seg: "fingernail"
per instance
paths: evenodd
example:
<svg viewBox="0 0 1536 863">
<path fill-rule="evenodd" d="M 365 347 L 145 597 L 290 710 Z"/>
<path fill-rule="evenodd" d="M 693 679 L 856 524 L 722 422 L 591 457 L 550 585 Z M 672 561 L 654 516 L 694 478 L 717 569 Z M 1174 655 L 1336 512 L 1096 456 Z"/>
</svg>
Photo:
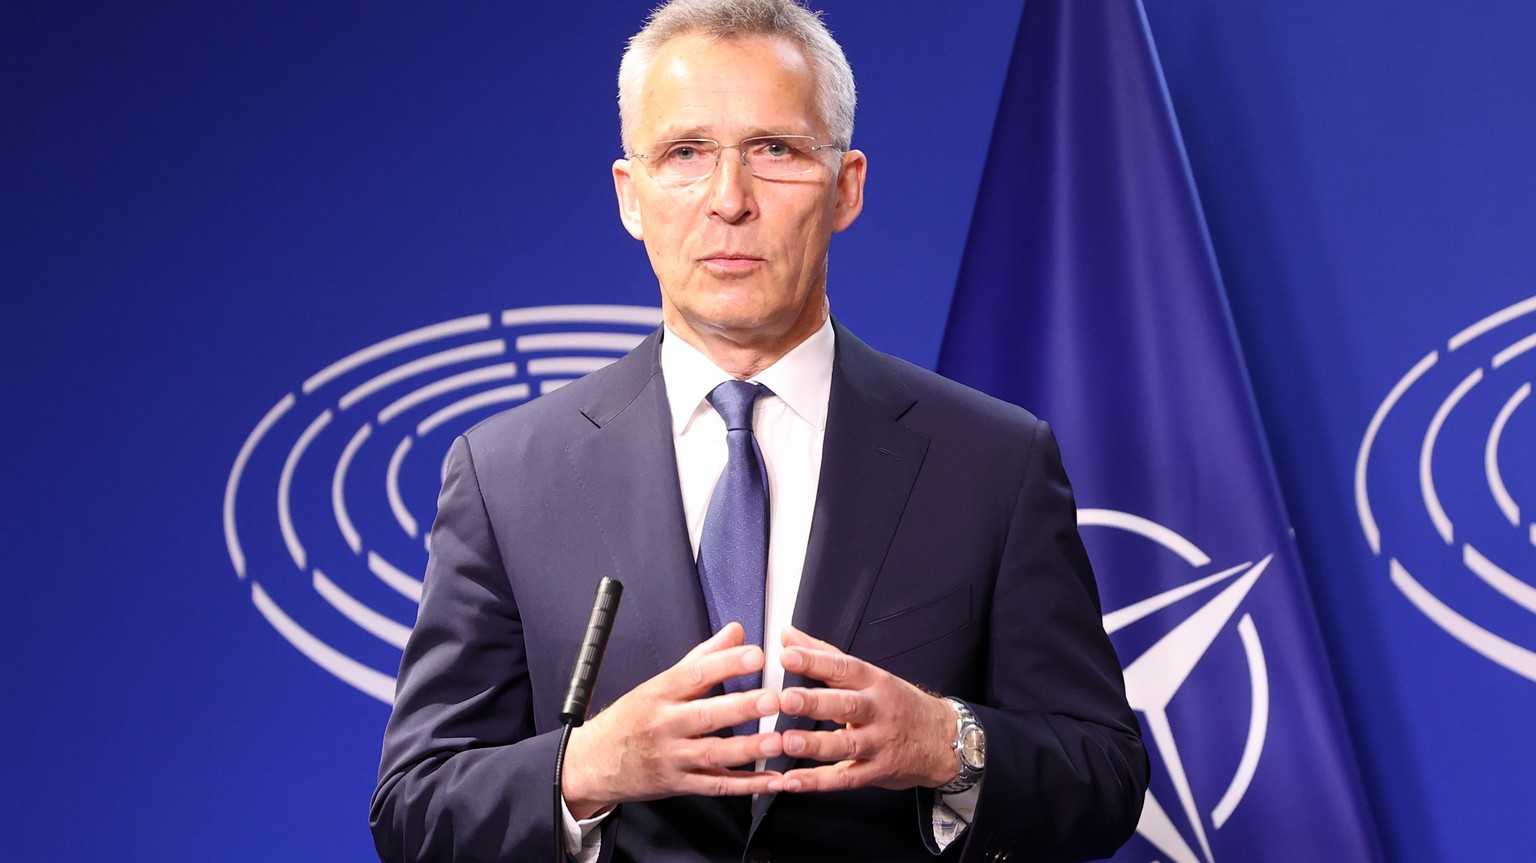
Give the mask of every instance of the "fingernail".
<svg viewBox="0 0 1536 863">
<path fill-rule="evenodd" d="M 780 793 L 783 789 L 783 783 L 777 779 L 773 779 L 768 784 L 768 793 Z"/>
<path fill-rule="evenodd" d="M 780 698 L 783 709 L 788 712 L 794 713 L 802 709 L 804 705 L 804 699 L 799 693 L 793 692 L 782 693 Z"/>
<path fill-rule="evenodd" d="M 763 756 L 771 758 L 780 754 L 782 746 L 782 741 L 776 734 L 764 740 L 760 746 L 760 752 Z"/>
<path fill-rule="evenodd" d="M 770 692 L 764 692 L 756 701 L 757 710 L 764 716 L 775 711 L 776 706 L 774 694 Z"/>
<path fill-rule="evenodd" d="M 805 740 L 798 736 L 791 736 L 783 741 L 784 751 L 789 754 L 797 754 L 804 750 L 805 746 Z"/>
<path fill-rule="evenodd" d="M 797 779 L 792 779 L 785 782 L 785 790 L 792 792 L 796 792 L 800 790 L 803 784 Z"/>
</svg>

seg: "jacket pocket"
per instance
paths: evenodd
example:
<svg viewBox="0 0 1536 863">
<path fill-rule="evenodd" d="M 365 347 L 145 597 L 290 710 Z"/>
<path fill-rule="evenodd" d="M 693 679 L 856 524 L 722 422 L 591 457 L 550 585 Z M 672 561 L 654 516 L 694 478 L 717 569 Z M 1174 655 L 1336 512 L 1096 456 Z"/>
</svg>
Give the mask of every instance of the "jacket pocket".
<svg viewBox="0 0 1536 863">
<path fill-rule="evenodd" d="M 850 654 L 870 662 L 878 662 L 921 647 L 961 630 L 970 624 L 972 618 L 971 599 L 971 585 L 967 583 L 938 596 L 892 613 L 882 615 L 861 625 L 850 647 Z"/>
</svg>

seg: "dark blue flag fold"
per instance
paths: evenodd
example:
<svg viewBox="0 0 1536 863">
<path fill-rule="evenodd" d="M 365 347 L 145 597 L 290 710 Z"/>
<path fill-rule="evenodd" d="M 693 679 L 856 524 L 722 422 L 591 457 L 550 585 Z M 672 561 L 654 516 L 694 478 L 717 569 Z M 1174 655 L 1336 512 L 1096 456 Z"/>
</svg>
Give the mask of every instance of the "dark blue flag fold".
<svg viewBox="0 0 1536 863">
<path fill-rule="evenodd" d="M 1127 862 L 1376 861 L 1381 856 L 1237 343 L 1198 200 L 1141 5 L 1133 0 L 1028 0 L 1023 13 L 939 363 L 939 372 L 1036 412 L 1057 429 L 1078 500 L 1080 525 L 1098 574 L 1108 629 L 1125 665 L 1128 694 L 1142 721 L 1155 771 L 1137 836 L 1114 859 Z"/>
</svg>

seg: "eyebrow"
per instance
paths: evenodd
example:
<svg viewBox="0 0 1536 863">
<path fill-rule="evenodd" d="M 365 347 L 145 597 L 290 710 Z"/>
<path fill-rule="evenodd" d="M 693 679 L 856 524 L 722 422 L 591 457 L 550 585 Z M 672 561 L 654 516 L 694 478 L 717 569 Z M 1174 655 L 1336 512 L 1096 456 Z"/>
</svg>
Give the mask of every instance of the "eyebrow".
<svg viewBox="0 0 1536 863">
<path fill-rule="evenodd" d="M 657 141 L 690 140 L 704 140 L 710 138 L 699 127 L 686 127 L 678 129 L 668 129 L 658 134 L 656 138 Z"/>
<path fill-rule="evenodd" d="M 720 140 L 701 127 L 682 127 L 667 130 L 658 135 L 655 141 L 702 140 Z M 749 128 L 747 132 L 741 135 L 740 140 L 763 137 L 795 136 L 816 137 L 811 131 L 791 131 L 783 127 L 777 128 L 758 126 Z"/>
</svg>

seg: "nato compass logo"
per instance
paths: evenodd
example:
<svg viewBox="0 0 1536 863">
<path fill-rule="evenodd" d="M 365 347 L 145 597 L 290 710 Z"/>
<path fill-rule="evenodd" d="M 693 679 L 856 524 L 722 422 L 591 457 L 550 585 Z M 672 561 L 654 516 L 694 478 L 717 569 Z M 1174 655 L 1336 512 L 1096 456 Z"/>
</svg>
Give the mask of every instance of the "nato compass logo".
<svg viewBox="0 0 1536 863">
<path fill-rule="evenodd" d="M 1215 863 L 1209 833 L 1222 828 L 1241 804 L 1255 776 L 1264 748 L 1270 720 L 1270 681 L 1262 642 L 1252 616 L 1240 608 L 1275 556 L 1230 565 L 1218 565 L 1194 543 L 1165 526 L 1133 514 L 1104 509 L 1079 509 L 1078 519 L 1085 541 L 1111 541 L 1137 559 L 1189 567 L 1189 580 L 1103 616 L 1104 629 L 1112 636 L 1170 607 L 1174 625 L 1154 629 L 1152 636 L 1134 644 L 1124 636 L 1114 638 L 1123 662 L 1128 702 L 1139 713 L 1155 764 L 1154 788 L 1148 790 L 1136 833 L 1174 863 Z M 1227 686 L 1184 686 L 1205 666 L 1220 666 L 1211 673 L 1230 680 L 1240 667 L 1248 679 L 1249 708 L 1246 723 L 1230 736 L 1243 738 L 1240 749 L 1210 739 L 1220 728 L 1219 715 L 1232 713 L 1242 699 Z M 1169 714 L 1182 691 L 1187 701 L 1196 701 L 1220 689 L 1216 710 L 1195 702 L 1182 712 L 1200 716 L 1200 728 L 1177 729 Z M 1201 790 L 1223 788 L 1213 805 L 1203 792 L 1197 799 L 1193 777 L 1199 774 Z M 1241 647 L 1240 661 L 1226 649 L 1233 628 Z M 1172 786 L 1172 800 L 1158 795 L 1160 777 Z M 1095 528 L 1112 528 L 1124 533 L 1114 537 L 1102 536 Z M 1184 751 L 1199 753 L 1198 764 L 1184 761 Z"/>
<path fill-rule="evenodd" d="M 253 604 L 273 628 L 301 653 L 339 679 L 387 704 L 393 701 L 396 670 L 421 597 L 429 530 L 450 444 L 459 433 L 486 416 L 544 394 L 618 359 L 660 324 L 660 310 L 653 307 L 574 305 L 524 308 L 451 320 L 407 332 L 352 353 L 319 371 L 281 399 L 258 422 L 239 451 L 228 477 L 223 508 L 224 537 L 237 576 L 249 583 Z"/>
<path fill-rule="evenodd" d="M 1361 527 L 1373 553 L 1386 557 L 1390 580 L 1419 611 L 1452 637 L 1488 659 L 1529 680 L 1536 681 L 1536 537 L 1536 408 L 1530 394 L 1536 373 L 1536 296 L 1495 313 L 1452 336 L 1443 351 L 1433 349 L 1400 379 L 1378 407 L 1367 428 L 1355 462 L 1355 497 Z"/>
</svg>

